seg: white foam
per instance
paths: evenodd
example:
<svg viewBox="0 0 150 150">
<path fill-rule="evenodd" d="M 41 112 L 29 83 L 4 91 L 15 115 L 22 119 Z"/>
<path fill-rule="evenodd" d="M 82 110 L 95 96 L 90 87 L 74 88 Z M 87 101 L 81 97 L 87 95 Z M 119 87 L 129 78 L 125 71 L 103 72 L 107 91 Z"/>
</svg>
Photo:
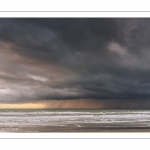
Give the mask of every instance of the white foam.
<svg viewBox="0 0 150 150">
<path fill-rule="evenodd" d="M 80 124 L 84 124 L 84 126 L 91 124 L 97 126 L 105 127 L 108 126 L 124 126 L 145 127 L 149 127 L 150 125 L 149 121 L 150 119 L 150 112 L 148 111 L 119 111 L 111 111 L 99 111 L 101 112 L 96 111 L 84 112 L 86 111 L 74 112 L 68 111 L 64 112 L 50 111 L 28 111 L 30 112 L 23 111 L 17 112 L 19 111 L 6 111 L 4 112 L 0 112 L 0 126 L 7 127 L 25 127 L 46 126 L 66 126 L 70 127 L 70 125 L 78 126 L 79 127 L 84 127 Z"/>
</svg>

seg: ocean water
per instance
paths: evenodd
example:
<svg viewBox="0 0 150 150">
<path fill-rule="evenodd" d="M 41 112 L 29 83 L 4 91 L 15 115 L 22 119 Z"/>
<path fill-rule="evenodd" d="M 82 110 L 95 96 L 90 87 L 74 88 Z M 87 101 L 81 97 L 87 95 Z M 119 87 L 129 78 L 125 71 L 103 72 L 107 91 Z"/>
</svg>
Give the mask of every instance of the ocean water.
<svg viewBox="0 0 150 150">
<path fill-rule="evenodd" d="M 18 109 L 16 110 L 12 110 L 2 109 L 4 110 L 0 110 L 0 132 L 88 132 L 93 131 L 98 132 L 102 130 L 113 129 L 144 129 L 142 128 L 150 129 L 150 111 L 148 110 L 90 110 L 67 110 L 69 109 L 63 110 L 52 110 L 46 109 L 22 110 Z"/>
</svg>

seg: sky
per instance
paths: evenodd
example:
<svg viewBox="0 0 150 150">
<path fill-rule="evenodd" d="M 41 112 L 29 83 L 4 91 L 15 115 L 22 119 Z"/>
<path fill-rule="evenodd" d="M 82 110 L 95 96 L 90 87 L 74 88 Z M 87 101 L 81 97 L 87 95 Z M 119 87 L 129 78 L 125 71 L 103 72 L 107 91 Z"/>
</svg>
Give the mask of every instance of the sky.
<svg viewBox="0 0 150 150">
<path fill-rule="evenodd" d="M 91 108 L 136 109 L 150 109 L 150 18 L 0 18 L 0 108 Z"/>
</svg>

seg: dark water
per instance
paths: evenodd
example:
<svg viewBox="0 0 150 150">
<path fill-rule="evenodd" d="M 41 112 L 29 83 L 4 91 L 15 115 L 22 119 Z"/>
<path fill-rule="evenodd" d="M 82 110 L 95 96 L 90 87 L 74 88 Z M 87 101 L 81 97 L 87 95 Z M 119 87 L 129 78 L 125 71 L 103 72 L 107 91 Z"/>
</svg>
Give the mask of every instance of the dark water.
<svg viewBox="0 0 150 150">
<path fill-rule="evenodd" d="M 41 110 L 37 109 L 31 110 L 8 110 L 4 109 L 6 110 L 0 110 L 0 132 L 85 132 L 94 131 L 98 132 L 103 129 L 133 129 L 150 128 L 150 111 L 148 110 L 67 110 L 53 110 L 45 109 Z"/>
</svg>

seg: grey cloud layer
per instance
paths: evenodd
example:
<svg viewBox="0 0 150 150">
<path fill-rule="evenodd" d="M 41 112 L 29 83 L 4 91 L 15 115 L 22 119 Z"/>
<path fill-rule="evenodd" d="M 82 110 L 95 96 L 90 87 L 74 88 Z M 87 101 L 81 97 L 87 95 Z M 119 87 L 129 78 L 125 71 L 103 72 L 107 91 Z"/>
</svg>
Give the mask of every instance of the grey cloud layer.
<svg viewBox="0 0 150 150">
<path fill-rule="evenodd" d="M 18 19 L 12 18 L 2 19 L 1 17 L 0 22 L 0 94 L 1 92 L 0 102 L 9 103 L 34 101 L 44 99 L 50 100 L 53 99 L 78 99 L 82 98 L 103 99 L 131 100 L 148 100 L 150 96 L 150 76 L 149 78 L 150 70 L 150 19 L 142 18 L 144 19 L 125 19 L 109 18 L 105 19 L 99 18 L 93 18 L 89 19 L 85 18 L 76 19 L 66 18 L 23 18 Z"/>
</svg>

